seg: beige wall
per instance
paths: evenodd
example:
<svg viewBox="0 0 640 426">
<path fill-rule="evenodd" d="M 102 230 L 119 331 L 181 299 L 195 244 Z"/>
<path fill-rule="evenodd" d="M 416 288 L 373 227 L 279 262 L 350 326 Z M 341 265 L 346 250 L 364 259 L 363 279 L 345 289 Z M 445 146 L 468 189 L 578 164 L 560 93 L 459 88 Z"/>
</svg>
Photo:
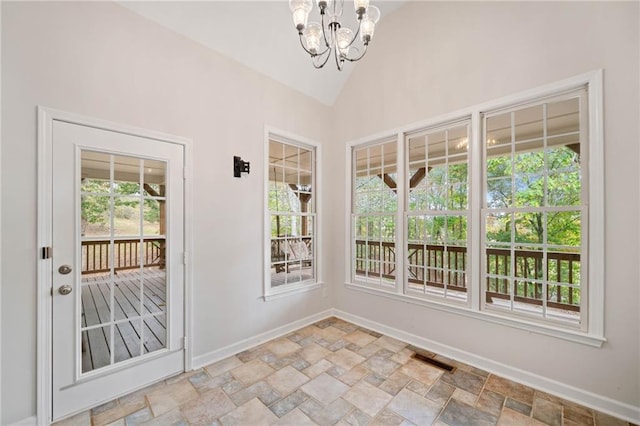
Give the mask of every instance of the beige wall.
<svg viewBox="0 0 640 426">
<path fill-rule="evenodd" d="M 265 123 L 322 143 L 326 140 L 325 126 L 331 109 L 138 16 L 114 3 L 3 3 L 2 20 L 2 248 L 2 425 L 35 415 L 36 299 L 36 106 L 41 105 L 193 139 L 194 247 L 192 259 L 194 267 L 194 356 L 201 355 L 329 308 L 329 297 L 322 298 L 320 290 L 267 302 L 262 302 L 262 265 L 263 135 Z M 232 177 L 233 154 L 251 162 L 251 174 L 238 180 Z"/>
<path fill-rule="evenodd" d="M 608 342 L 601 348 L 590 347 L 414 305 L 399 302 L 336 286 L 333 300 L 339 309 L 461 350 L 632 406 L 640 407 L 640 371 L 638 298 L 639 220 L 638 206 L 639 159 L 638 3 L 579 3 L 573 2 L 507 3 L 446 3 L 420 2 L 407 5 L 383 20 L 365 60 L 358 65 L 334 107 L 334 143 L 327 151 L 331 157 L 344 158 L 346 142 L 553 82 L 600 68 L 604 68 L 606 232 L 605 244 L 606 286 L 605 331 Z M 339 171 L 331 176 L 328 186 L 338 189 L 330 194 L 330 203 L 340 207 L 329 212 L 330 235 L 346 234 L 344 200 L 345 172 Z M 332 282 L 343 283 L 346 252 L 340 241 L 334 241 Z"/>
<path fill-rule="evenodd" d="M 638 3 L 442 3 L 410 3 L 383 20 L 367 57 L 357 67 L 334 108 L 328 108 L 135 15 L 115 4 L 93 3 L 2 3 L 2 356 L 2 425 L 35 415 L 36 104 L 191 138 L 194 142 L 194 309 L 194 356 L 201 355 L 332 306 L 405 331 L 631 405 L 640 406 L 638 250 L 639 220 L 639 180 L 639 88 Z M 606 265 L 606 345 L 598 349 L 344 289 L 344 154 L 347 141 L 586 72 L 598 68 L 605 69 Z M 319 291 L 261 303 L 262 141 L 264 123 L 323 142 L 324 190 L 324 249 L 329 298 L 322 298 Z M 253 163 L 249 178 L 233 179 L 230 159 L 235 154 Z M 324 129 L 331 122 L 333 135 Z"/>
</svg>

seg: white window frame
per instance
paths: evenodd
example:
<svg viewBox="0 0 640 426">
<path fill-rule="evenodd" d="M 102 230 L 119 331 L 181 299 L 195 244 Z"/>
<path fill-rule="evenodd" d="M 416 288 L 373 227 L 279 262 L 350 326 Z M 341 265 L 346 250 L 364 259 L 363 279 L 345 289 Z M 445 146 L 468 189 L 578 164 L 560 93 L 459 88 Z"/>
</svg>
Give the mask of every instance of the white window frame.
<svg viewBox="0 0 640 426">
<path fill-rule="evenodd" d="M 596 347 L 600 347 L 606 340 L 604 333 L 604 191 L 603 70 L 600 69 L 560 81 L 480 104 L 389 132 L 353 141 L 346 146 L 346 164 L 347 176 L 353 176 L 351 154 L 353 149 L 394 134 L 398 137 L 398 158 L 403 160 L 398 163 L 398 206 L 406 206 L 406 177 L 405 154 L 406 136 L 419 130 L 444 124 L 471 116 L 471 134 L 469 144 L 469 204 L 471 221 L 468 225 L 469 240 L 468 265 L 469 306 L 463 306 L 406 294 L 406 265 L 404 248 L 398 250 L 397 257 L 397 284 L 395 290 L 380 289 L 352 279 L 351 274 L 353 258 L 352 245 L 351 208 L 347 208 L 345 222 L 346 227 L 345 248 L 349 254 L 345 268 L 345 284 L 347 288 L 486 321 Z M 586 329 L 577 329 L 546 322 L 539 322 L 482 308 L 483 286 L 481 276 L 482 249 L 484 240 L 480 211 L 483 197 L 483 177 L 482 126 L 482 113 L 517 106 L 577 89 L 586 87 L 588 92 L 588 155 L 586 168 L 588 175 L 587 235 L 589 240 L 582 243 L 588 245 L 586 262 L 588 295 L 582 306 L 586 311 Z M 396 247 L 403 247 L 405 243 L 405 208 L 398 209 L 398 228 L 396 234 Z M 351 206 L 352 192 L 352 182 L 350 178 L 346 183 L 346 206 Z"/>
<path fill-rule="evenodd" d="M 395 268 L 398 272 L 398 264 L 397 260 L 401 254 L 398 250 L 398 245 L 399 239 L 398 232 L 402 222 L 400 212 L 400 189 L 399 182 L 401 178 L 399 165 L 396 158 L 397 183 L 397 188 L 396 208 L 395 212 L 384 212 L 380 211 L 367 214 L 359 214 L 354 211 L 355 200 L 351 196 L 348 203 L 350 215 L 349 233 L 352 237 L 351 241 L 355 241 L 354 229 L 355 227 L 355 216 L 362 216 L 373 217 L 380 216 L 395 216 L 395 235 L 394 242 L 396 250 L 396 257 Z M 363 278 L 356 275 L 355 267 L 353 262 L 351 262 L 350 276 L 352 281 L 388 291 L 396 291 L 401 286 L 402 280 L 397 273 L 396 278 L 392 285 L 388 280 L 384 283 L 381 275 L 378 279 Z M 397 135 L 392 135 L 384 138 L 380 138 L 365 144 L 353 146 L 350 152 L 350 160 L 352 164 L 348 181 L 350 190 L 355 182 L 354 169 L 355 171 L 355 158 L 353 155 L 356 149 L 364 149 L 376 146 L 380 146 L 392 143 L 397 143 Z M 350 249 L 351 259 L 356 260 L 356 248 L 354 243 Z"/>
<path fill-rule="evenodd" d="M 470 116 L 466 116 L 410 132 L 404 132 L 404 142 L 405 153 L 402 159 L 407 173 L 404 190 L 405 202 L 403 209 L 404 232 L 408 234 L 409 216 L 449 216 L 456 211 L 447 208 L 440 210 L 409 210 L 409 202 L 408 198 L 410 177 L 409 172 L 409 139 L 414 137 L 448 131 L 454 128 L 467 127 L 467 147 L 471 142 L 471 133 L 472 121 Z M 464 271 L 467 279 L 467 293 L 466 300 L 458 300 L 451 298 L 446 298 L 446 282 L 442 297 L 426 291 L 422 294 L 409 288 L 408 275 L 404 280 L 404 294 L 429 300 L 433 300 L 439 303 L 469 307 L 471 300 L 471 280 L 469 262 L 471 258 L 471 217 L 472 213 L 470 191 L 471 176 L 470 155 L 468 149 L 467 154 L 468 171 L 466 184 L 468 191 L 466 209 L 457 211 L 456 216 L 464 216 L 467 221 L 467 236 L 466 243 L 467 251 L 466 255 L 467 263 Z M 406 253 L 408 252 L 409 240 L 402 241 Z M 404 272 L 406 275 L 409 264 L 405 256 Z M 443 267 L 443 276 L 445 271 L 451 271 L 448 264 L 447 268 Z M 448 152 L 444 157 L 447 164 L 449 159 Z M 427 180 L 430 171 L 425 171 Z M 443 245 L 448 246 L 447 241 Z"/>
<path fill-rule="evenodd" d="M 497 115 L 510 114 L 513 121 L 513 113 L 532 107 L 578 97 L 580 101 L 579 107 L 580 121 L 580 146 L 587 149 L 581 151 L 580 174 L 582 178 L 580 204 L 573 206 L 550 206 L 544 205 L 539 207 L 525 206 L 518 207 L 514 206 L 493 209 L 486 206 L 486 198 L 482 202 L 480 223 L 481 229 L 481 253 L 482 257 L 481 266 L 482 270 L 480 281 L 482 285 L 482 291 L 481 300 L 485 300 L 487 290 L 486 252 L 488 248 L 486 238 L 486 216 L 494 212 L 506 212 L 520 214 L 538 212 L 581 211 L 581 234 L 580 259 L 588 259 L 589 245 L 588 227 L 589 219 L 588 211 L 589 187 L 590 176 L 588 170 L 589 156 L 588 129 L 583 120 L 588 121 L 588 92 L 585 86 L 562 93 L 537 99 L 530 102 L 496 110 L 481 113 L 483 131 L 482 139 L 486 138 L 486 120 Z M 530 314 L 516 310 L 506 311 L 498 307 L 483 302 L 481 309 L 495 312 L 499 315 L 513 316 L 547 324 L 557 323 L 561 327 L 572 328 L 586 332 L 588 329 L 589 263 L 581 262 L 581 269 L 583 277 L 580 284 L 581 300 L 588 302 L 580 304 L 579 324 L 572 324 L 551 318 L 543 318 L 537 314 Z M 487 160 L 487 143 L 482 143 L 482 168 L 483 196 L 487 191 L 487 178 L 486 174 Z M 510 270 L 514 271 L 515 258 L 512 251 L 520 244 L 512 242 L 507 244 L 512 252 L 510 257 Z M 543 289 L 554 284 L 549 283 L 546 274 L 546 269 L 543 269 L 543 278 L 534 280 L 540 283 Z M 540 248 L 544 263 L 548 261 L 548 250 L 547 243 L 543 242 Z M 512 129 L 511 133 L 512 141 L 509 145 L 513 156 L 516 144 L 513 123 L 511 123 Z M 545 123 L 542 138 L 545 150 L 547 146 L 547 140 L 553 138 L 546 135 L 547 128 Z M 542 305 L 542 312 L 546 311 L 548 301 L 543 296 Z M 511 275 L 503 275 L 510 280 L 518 280 L 512 271 Z M 543 175 L 547 175 L 554 171 L 545 167 Z M 515 225 L 512 221 L 512 238 L 515 231 Z M 515 297 L 512 293 L 509 303 L 513 303 Z M 546 108 L 542 107 L 545 114 L 543 123 L 546 119 Z M 516 178 L 512 172 L 511 180 Z M 519 281 L 526 281 L 523 277 Z"/>
<path fill-rule="evenodd" d="M 321 147 L 315 142 L 291 133 L 266 126 L 264 136 L 264 150 L 263 155 L 264 167 L 263 234 L 264 238 L 263 245 L 263 299 L 267 301 L 320 288 L 323 284 L 320 275 L 322 270 L 321 265 L 321 257 L 319 253 L 322 247 L 320 239 L 320 214 L 318 214 L 321 203 L 320 198 L 320 169 Z M 305 280 L 298 282 L 275 287 L 271 287 L 271 213 L 269 206 L 269 140 L 310 150 L 313 157 L 312 177 L 313 211 L 308 214 L 313 220 L 312 255 L 313 279 Z"/>
</svg>

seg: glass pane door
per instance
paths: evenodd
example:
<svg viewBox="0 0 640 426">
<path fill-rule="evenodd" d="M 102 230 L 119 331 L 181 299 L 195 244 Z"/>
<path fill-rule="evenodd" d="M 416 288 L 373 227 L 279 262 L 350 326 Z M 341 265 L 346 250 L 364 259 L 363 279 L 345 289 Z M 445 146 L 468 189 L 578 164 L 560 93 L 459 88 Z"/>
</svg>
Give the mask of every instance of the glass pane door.
<svg viewBox="0 0 640 426">
<path fill-rule="evenodd" d="M 79 331 L 82 365 L 81 372 L 85 373 L 140 357 L 167 347 L 166 202 L 166 163 L 162 161 L 81 149 L 80 202 L 81 281 L 81 318 Z"/>
</svg>

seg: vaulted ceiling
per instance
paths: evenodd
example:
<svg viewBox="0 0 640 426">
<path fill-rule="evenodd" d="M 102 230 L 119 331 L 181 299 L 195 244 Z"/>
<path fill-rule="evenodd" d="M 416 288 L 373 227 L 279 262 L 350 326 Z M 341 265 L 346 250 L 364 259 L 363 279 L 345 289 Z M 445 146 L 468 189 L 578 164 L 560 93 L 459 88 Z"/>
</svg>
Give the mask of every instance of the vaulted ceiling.
<svg viewBox="0 0 640 426">
<path fill-rule="evenodd" d="M 317 70 L 312 66 L 309 56 L 301 49 L 287 1 L 151 1 L 119 2 L 125 7 L 137 13 L 222 54 L 236 60 L 246 66 L 270 77 L 277 81 L 314 98 L 327 105 L 334 103 L 357 63 L 348 63 L 340 73 L 330 61 L 323 69 Z M 370 3 L 380 7 L 382 18 L 403 5 L 406 1 L 392 0 L 374 0 Z M 344 0 L 345 17 L 343 23 L 355 29 L 355 16 L 351 0 Z M 375 36 L 370 48 L 375 49 Z"/>
</svg>

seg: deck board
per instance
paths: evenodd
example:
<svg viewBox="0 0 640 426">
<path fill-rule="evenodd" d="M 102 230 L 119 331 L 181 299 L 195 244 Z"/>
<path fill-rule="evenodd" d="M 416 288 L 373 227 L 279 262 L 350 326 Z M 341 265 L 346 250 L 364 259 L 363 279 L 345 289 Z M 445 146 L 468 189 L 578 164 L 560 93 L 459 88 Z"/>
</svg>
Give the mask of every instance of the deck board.
<svg viewBox="0 0 640 426">
<path fill-rule="evenodd" d="M 84 373 L 111 364 L 111 349 L 114 350 L 114 363 L 120 362 L 141 355 L 141 335 L 144 340 L 142 350 L 147 353 L 164 348 L 166 344 L 166 314 L 166 297 L 164 272 L 155 268 L 145 271 L 143 276 L 144 294 L 142 305 L 140 301 L 140 271 L 119 272 L 111 283 L 108 274 L 86 275 L 82 277 L 82 327 L 89 327 L 111 322 L 111 308 L 114 309 L 114 319 L 119 322 L 113 326 L 114 348 L 110 348 L 111 342 L 110 325 L 90 329 L 82 331 L 82 368 Z M 144 322 L 140 315 L 141 306 L 143 315 L 156 314 L 160 315 L 145 317 Z M 111 301 L 113 291 L 113 305 Z"/>
</svg>

